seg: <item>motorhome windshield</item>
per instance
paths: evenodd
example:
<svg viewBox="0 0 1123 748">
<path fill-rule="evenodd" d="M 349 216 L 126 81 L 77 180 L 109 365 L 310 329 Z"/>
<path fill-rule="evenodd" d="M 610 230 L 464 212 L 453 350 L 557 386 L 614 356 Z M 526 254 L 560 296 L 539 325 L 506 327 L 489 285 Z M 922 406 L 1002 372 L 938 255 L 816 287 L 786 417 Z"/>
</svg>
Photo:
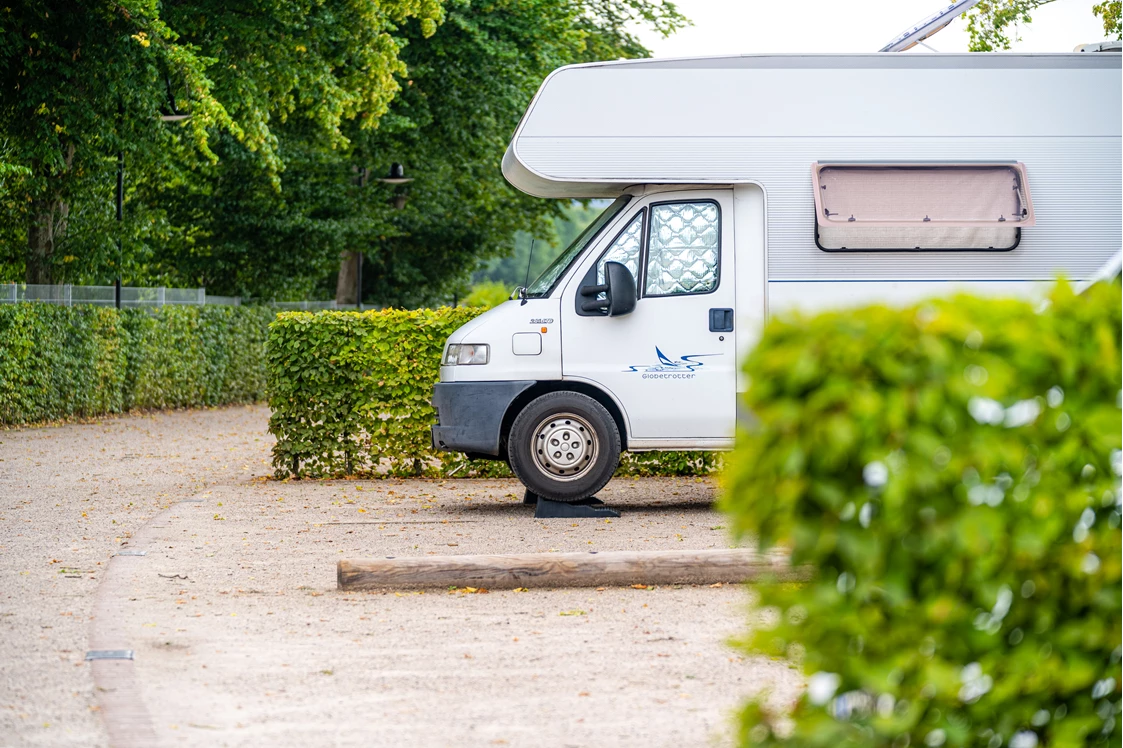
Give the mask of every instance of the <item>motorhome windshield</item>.
<svg viewBox="0 0 1123 748">
<path fill-rule="evenodd" d="M 621 196 L 610 205 L 576 237 L 572 243 L 567 247 L 527 289 L 527 297 L 540 298 L 549 296 L 558 280 L 592 240 L 600 233 L 601 229 L 617 215 L 630 200 L 631 196 Z"/>
</svg>

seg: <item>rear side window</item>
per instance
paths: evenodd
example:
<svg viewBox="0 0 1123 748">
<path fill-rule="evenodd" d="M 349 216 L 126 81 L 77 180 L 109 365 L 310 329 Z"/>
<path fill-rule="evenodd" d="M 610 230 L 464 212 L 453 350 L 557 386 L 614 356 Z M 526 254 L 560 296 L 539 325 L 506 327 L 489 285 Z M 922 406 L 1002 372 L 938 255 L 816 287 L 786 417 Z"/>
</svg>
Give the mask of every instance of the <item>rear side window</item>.
<svg viewBox="0 0 1123 748">
<path fill-rule="evenodd" d="M 1024 164 L 816 164 L 812 166 L 816 209 L 816 243 L 826 251 L 962 250 L 997 251 L 1013 249 L 1019 241 L 1021 228 L 1035 224 Z"/>
</svg>

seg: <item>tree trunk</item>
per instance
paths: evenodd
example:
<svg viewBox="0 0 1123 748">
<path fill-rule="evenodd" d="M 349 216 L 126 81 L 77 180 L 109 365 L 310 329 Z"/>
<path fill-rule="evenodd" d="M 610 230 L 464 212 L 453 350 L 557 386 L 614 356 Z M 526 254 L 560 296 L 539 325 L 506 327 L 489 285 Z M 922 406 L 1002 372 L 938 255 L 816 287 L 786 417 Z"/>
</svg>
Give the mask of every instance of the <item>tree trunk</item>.
<svg viewBox="0 0 1123 748">
<path fill-rule="evenodd" d="M 69 208 L 68 204 L 57 198 L 35 199 L 31 205 L 31 220 L 28 229 L 28 243 L 25 258 L 25 282 L 29 284 L 52 284 L 52 258 L 57 241 L 65 231 Z"/>
<path fill-rule="evenodd" d="M 28 242 L 25 255 L 25 282 L 29 284 L 49 284 L 53 282 L 52 271 L 52 258 L 57 245 L 65 233 L 70 205 L 63 197 L 63 181 L 71 170 L 76 149 L 73 144 L 68 144 L 63 159 L 63 169 L 59 172 L 46 173 L 46 186 L 41 196 L 32 200 L 28 230 Z"/>
<path fill-rule="evenodd" d="M 342 251 L 340 257 L 341 263 L 337 282 L 336 301 L 337 305 L 353 305 L 357 303 L 358 293 L 357 294 L 359 253 L 354 251 Z"/>
</svg>

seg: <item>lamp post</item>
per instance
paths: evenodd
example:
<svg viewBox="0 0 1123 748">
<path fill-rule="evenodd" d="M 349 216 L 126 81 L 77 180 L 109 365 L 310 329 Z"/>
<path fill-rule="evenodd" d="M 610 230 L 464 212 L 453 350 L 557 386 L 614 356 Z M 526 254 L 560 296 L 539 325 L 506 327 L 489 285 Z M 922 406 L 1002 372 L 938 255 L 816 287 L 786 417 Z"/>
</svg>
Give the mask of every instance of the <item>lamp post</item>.
<svg viewBox="0 0 1123 748">
<path fill-rule="evenodd" d="M 115 308 L 120 311 L 122 300 L 122 246 L 120 234 L 123 215 L 124 171 L 124 160 L 123 151 L 119 150 L 117 156 L 116 199 L 116 219 L 118 227 L 117 247 L 118 251 L 117 274 L 115 281 Z"/>
<path fill-rule="evenodd" d="M 405 176 L 402 164 L 395 162 L 390 165 L 388 176 L 376 180 L 384 184 L 397 185 L 406 185 L 414 180 Z M 358 254 L 356 301 L 358 311 L 362 311 L 362 271 L 364 256 L 363 250 L 359 249 Z M 404 208 L 408 196 L 404 190 L 396 190 L 390 201 L 395 211 Z M 357 167 L 359 175 L 358 179 L 360 187 L 365 184 L 367 173 L 366 167 Z"/>
<path fill-rule="evenodd" d="M 403 165 L 396 162 L 391 164 L 390 170 L 388 176 L 377 180 L 383 183 L 394 185 L 401 185 L 410 183 L 414 179 L 405 177 Z M 409 195 L 403 190 L 397 192 L 391 199 L 391 203 L 395 209 L 403 209 Z"/>
<path fill-rule="evenodd" d="M 117 157 L 116 192 L 115 198 L 116 218 L 118 225 L 118 237 L 116 242 L 118 251 L 117 272 L 114 284 L 115 295 L 114 300 L 116 310 L 122 307 L 122 265 L 123 261 L 120 231 L 123 220 L 124 174 L 124 157 L 123 150 L 118 150 Z M 169 93 L 169 98 L 172 102 L 172 109 L 174 113 L 170 115 L 159 115 L 159 119 L 164 122 L 175 122 L 188 119 L 192 115 L 179 113 Z M 123 104 L 119 104 L 118 112 L 119 118 L 123 117 Z"/>
</svg>

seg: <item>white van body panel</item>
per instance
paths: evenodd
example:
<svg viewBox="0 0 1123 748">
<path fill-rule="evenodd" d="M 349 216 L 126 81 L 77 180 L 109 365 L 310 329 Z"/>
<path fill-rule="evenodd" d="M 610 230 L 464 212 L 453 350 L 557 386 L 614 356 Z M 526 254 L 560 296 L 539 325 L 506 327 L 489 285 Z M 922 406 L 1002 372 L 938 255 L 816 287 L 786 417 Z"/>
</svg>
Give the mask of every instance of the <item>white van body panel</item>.
<svg viewBox="0 0 1123 748">
<path fill-rule="evenodd" d="M 459 382 L 513 380 L 555 380 L 561 377 L 562 342 L 558 299 L 549 299 L 528 299 L 524 305 L 516 300 L 507 301 L 468 322 L 450 336 L 445 347 L 451 344 L 486 344 L 490 346 L 490 359 L 487 365 L 473 365 L 441 366 L 440 382 Z M 537 335 L 541 343 L 539 354 L 520 355 L 514 351 L 521 342 L 516 336 Z"/>
<path fill-rule="evenodd" d="M 893 306 L 907 306 L 927 298 L 948 297 L 962 293 L 978 296 L 1019 297 L 1035 300 L 1044 298 L 1053 286 L 1051 281 L 862 281 L 855 282 L 822 281 L 769 282 L 770 313 L 775 314 L 798 312 L 811 314 L 823 311 L 878 304 Z"/>
<path fill-rule="evenodd" d="M 727 184 L 755 182 L 768 194 L 768 280 L 976 281 L 1051 280 L 1060 274 L 1077 281 L 1095 272 L 1120 245 L 1123 87 L 1119 54 L 977 54 L 783 55 L 600 63 L 559 69 L 545 81 L 509 145 L 503 167 L 508 180 L 525 192 L 550 197 L 614 196 L 637 184 L 681 182 Z M 1011 252 L 829 253 L 815 246 L 811 163 L 818 161 L 975 161 L 1019 161 L 1026 164 L 1038 222 Z"/>
<path fill-rule="evenodd" d="M 769 315 L 881 303 L 900 306 L 957 293 L 1041 298 L 1059 274 L 1077 282 L 1093 277 L 1120 250 L 1123 214 L 1123 57 L 1110 53 L 1032 55 L 1002 53 L 958 55 L 785 55 L 613 62 L 560 68 L 546 79 L 521 122 L 503 158 L 503 173 L 514 186 L 532 195 L 553 198 L 632 197 L 571 264 L 546 297 L 506 303 L 461 328 L 449 343 L 489 343 L 493 356 L 486 366 L 442 366 L 440 387 L 445 413 L 472 412 L 472 404 L 485 395 L 500 414 L 488 420 L 489 433 L 440 417 L 433 443 L 454 451 L 463 432 L 501 458 L 506 456 L 501 427 L 537 393 L 568 389 L 596 396 L 615 415 L 629 450 L 722 449 L 732 447 L 737 394 L 748 386 L 738 366 L 753 349 Z M 825 251 L 817 245 L 812 163 L 1023 163 L 1036 222 L 1022 227 L 1016 247 L 1003 251 Z M 664 296 L 642 293 L 632 313 L 614 317 L 579 314 L 579 293 L 593 266 L 634 215 L 660 202 L 716 200 L 721 208 L 720 281 L 713 292 Z M 513 336 L 542 331 L 541 354 L 516 356 Z M 708 315 L 732 308 L 733 332 L 713 332 Z M 524 336 L 518 351 L 534 348 Z M 654 241 L 645 226 L 646 248 Z"/>
<path fill-rule="evenodd" d="M 621 404 L 626 416 L 629 439 L 657 439 L 672 436 L 683 439 L 732 438 L 734 434 L 735 390 L 737 355 L 734 334 L 709 332 L 710 308 L 736 308 L 735 233 L 733 190 L 696 189 L 659 192 L 636 199 L 621 212 L 612 229 L 605 231 L 568 274 L 561 297 L 563 377 L 593 382 Z M 618 317 L 582 316 L 577 313 L 580 283 L 623 228 L 655 206 L 694 203 L 718 205 L 721 230 L 717 288 L 705 293 L 642 297 L 632 313 Z"/>
<path fill-rule="evenodd" d="M 735 335 L 738 362 L 743 362 L 758 340 L 769 310 L 769 285 L 766 281 L 767 245 L 766 196 L 764 189 L 755 183 L 734 186 L 734 196 L 737 246 L 737 294 Z M 737 392 L 745 392 L 748 383 L 739 365 L 737 371 Z"/>
</svg>

